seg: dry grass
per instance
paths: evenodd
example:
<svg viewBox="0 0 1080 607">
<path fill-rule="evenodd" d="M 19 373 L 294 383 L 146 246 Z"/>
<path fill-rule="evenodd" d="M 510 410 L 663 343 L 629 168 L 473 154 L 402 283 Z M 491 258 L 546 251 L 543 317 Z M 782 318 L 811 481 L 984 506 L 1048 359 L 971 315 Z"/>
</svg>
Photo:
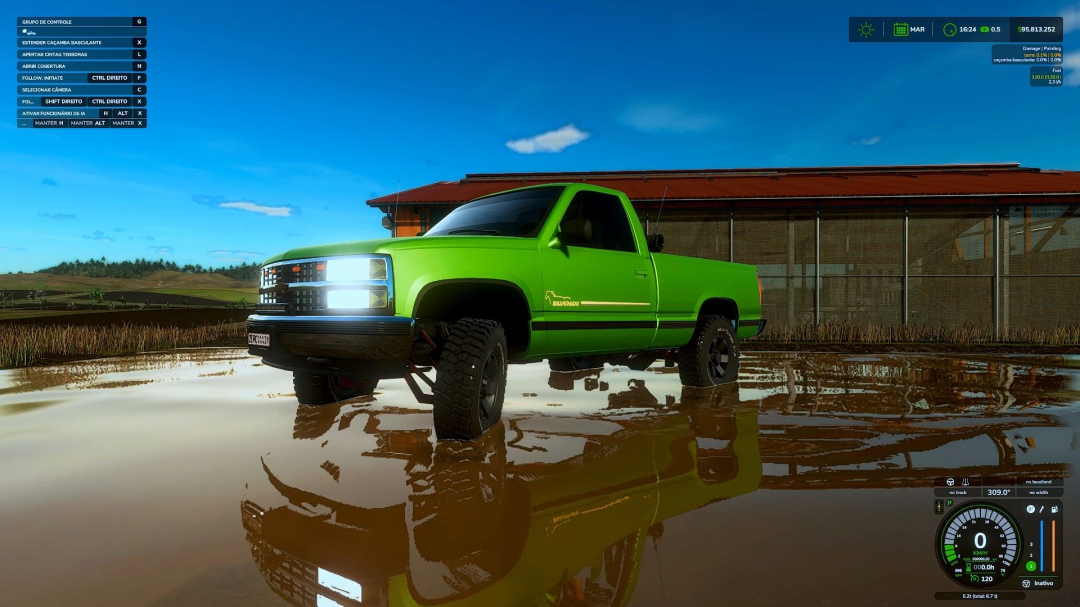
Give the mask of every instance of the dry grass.
<svg viewBox="0 0 1080 607">
<path fill-rule="evenodd" d="M 897 326 L 864 325 L 850 324 L 798 325 L 794 326 L 770 323 L 763 334 L 752 339 L 763 342 L 813 343 L 890 344 L 925 343 L 973 345 L 998 343 L 1055 346 L 1080 346 L 1080 324 L 1049 329 L 1024 328 L 1007 331 L 998 339 L 994 339 L 992 328 L 973 325 L 949 325 L 943 326 L 921 325 Z"/>
<path fill-rule="evenodd" d="M 0 325 L 0 368 L 26 367 L 45 359 L 131 354 L 154 350 L 205 345 L 230 340 L 242 340 L 246 334 L 245 322 L 198 326 L 193 328 L 165 327 L 157 325 L 139 325 L 85 326 L 34 324 L 18 324 Z"/>
</svg>

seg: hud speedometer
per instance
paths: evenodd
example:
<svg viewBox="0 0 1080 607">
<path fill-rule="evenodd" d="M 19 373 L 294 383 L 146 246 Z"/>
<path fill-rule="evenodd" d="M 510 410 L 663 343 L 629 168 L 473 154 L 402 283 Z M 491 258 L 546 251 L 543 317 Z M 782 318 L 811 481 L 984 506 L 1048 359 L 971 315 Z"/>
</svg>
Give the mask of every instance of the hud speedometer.
<svg viewBox="0 0 1080 607">
<path fill-rule="evenodd" d="M 1019 527 L 1008 512 L 999 506 L 987 503 L 969 503 L 955 510 L 944 520 L 938 534 L 938 549 L 939 559 L 946 573 L 959 583 L 972 588 L 990 587 L 1000 583 L 1014 573 L 1019 562 L 1022 543 Z"/>
</svg>

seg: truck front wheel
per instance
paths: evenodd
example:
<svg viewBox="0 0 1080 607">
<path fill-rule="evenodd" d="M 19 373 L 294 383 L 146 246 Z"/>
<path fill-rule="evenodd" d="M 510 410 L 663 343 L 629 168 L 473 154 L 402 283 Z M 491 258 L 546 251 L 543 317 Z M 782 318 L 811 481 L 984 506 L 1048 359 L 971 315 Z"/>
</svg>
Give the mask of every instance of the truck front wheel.
<svg viewBox="0 0 1080 607">
<path fill-rule="evenodd" d="M 437 375 L 434 390 L 433 418 L 437 438 L 441 440 L 472 440 L 478 438 L 489 428 L 499 422 L 505 393 L 507 370 L 507 348 L 504 330 L 498 322 L 490 320 L 465 318 L 458 321 L 452 326 L 437 365 Z"/>
<path fill-rule="evenodd" d="M 361 396 L 372 395 L 377 386 L 379 380 L 353 380 L 347 377 L 322 375 L 300 372 L 293 372 L 293 382 L 296 395 L 300 404 L 316 406 L 322 406 Z"/>
<path fill-rule="evenodd" d="M 732 382 L 737 379 L 739 368 L 739 355 L 737 335 L 730 321 L 722 316 L 710 315 L 701 318 L 693 335 L 687 345 L 679 349 L 677 362 L 681 383 L 686 386 L 707 387 Z"/>
</svg>

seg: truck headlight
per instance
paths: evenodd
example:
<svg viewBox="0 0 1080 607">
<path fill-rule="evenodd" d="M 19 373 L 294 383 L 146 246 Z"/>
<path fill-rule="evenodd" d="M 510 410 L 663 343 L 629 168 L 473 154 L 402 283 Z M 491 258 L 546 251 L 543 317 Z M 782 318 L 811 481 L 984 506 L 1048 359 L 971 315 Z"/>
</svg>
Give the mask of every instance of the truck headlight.
<svg viewBox="0 0 1080 607">
<path fill-rule="evenodd" d="M 386 308 L 388 302 L 387 291 L 383 289 L 331 289 L 326 292 L 327 309 L 357 309 Z"/>
<path fill-rule="evenodd" d="M 361 258 L 354 258 L 328 259 L 326 269 L 326 282 L 341 282 L 371 280 L 387 280 L 387 266 L 385 258 Z"/>
</svg>

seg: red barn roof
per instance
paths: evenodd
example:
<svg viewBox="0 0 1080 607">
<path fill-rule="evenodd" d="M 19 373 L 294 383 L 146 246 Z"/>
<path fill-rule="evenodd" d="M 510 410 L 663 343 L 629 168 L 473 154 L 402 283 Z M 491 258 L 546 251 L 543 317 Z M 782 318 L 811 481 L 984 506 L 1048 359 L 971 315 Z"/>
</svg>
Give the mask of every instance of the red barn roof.
<svg viewBox="0 0 1080 607">
<path fill-rule="evenodd" d="M 440 182 L 368 200 L 370 206 L 450 204 L 455 205 L 492 193 L 513 188 L 544 183 L 583 182 L 624 191 L 632 201 L 659 201 L 667 187 L 667 200 L 726 202 L 748 201 L 837 199 L 836 201 L 893 198 L 1004 197 L 1027 196 L 1045 197 L 1080 196 L 1080 172 L 1047 170 L 1023 167 L 1016 163 L 898 166 L 674 170 L 635 171 L 469 174 L 459 181 Z"/>
</svg>

